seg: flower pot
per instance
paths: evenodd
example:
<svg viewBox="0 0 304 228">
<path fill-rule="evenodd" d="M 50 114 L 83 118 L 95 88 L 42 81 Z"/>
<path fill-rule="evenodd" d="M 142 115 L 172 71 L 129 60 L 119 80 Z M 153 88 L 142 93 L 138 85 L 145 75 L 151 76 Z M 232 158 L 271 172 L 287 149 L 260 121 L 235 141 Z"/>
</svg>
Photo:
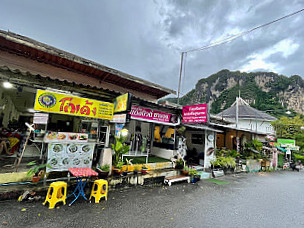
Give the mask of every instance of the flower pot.
<svg viewBox="0 0 304 228">
<path fill-rule="evenodd" d="M 109 171 L 104 171 L 100 169 L 97 168 L 96 170 L 98 173 L 98 177 L 99 179 L 103 179 L 107 177 L 109 173 Z"/>
<path fill-rule="evenodd" d="M 182 174 L 187 176 L 188 174 L 189 176 L 189 171 L 182 170 L 181 172 Z"/>
<path fill-rule="evenodd" d="M 113 174 L 120 175 L 122 173 L 121 169 L 115 168 L 113 168 Z"/>
<path fill-rule="evenodd" d="M 199 179 L 195 177 L 197 176 L 191 176 L 190 179 L 191 183 L 196 183 L 198 180 Z"/>
<path fill-rule="evenodd" d="M 40 178 L 40 176 L 33 176 L 32 178 L 32 182 L 35 183 L 39 182 Z"/>
</svg>

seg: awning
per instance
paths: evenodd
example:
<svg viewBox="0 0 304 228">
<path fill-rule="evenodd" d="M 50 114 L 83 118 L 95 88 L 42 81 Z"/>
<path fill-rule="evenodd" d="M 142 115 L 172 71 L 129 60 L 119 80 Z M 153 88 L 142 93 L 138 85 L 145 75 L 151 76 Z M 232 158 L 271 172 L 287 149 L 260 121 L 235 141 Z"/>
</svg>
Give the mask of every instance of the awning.
<svg viewBox="0 0 304 228">
<path fill-rule="evenodd" d="M 284 152 L 288 151 L 287 150 L 279 146 L 277 146 L 278 149 Z"/>
<path fill-rule="evenodd" d="M 186 127 L 193 128 L 193 129 L 206 130 L 213 131 L 219 133 L 223 133 L 223 131 L 219 130 L 203 125 L 198 125 L 186 124 L 182 124 Z"/>
</svg>

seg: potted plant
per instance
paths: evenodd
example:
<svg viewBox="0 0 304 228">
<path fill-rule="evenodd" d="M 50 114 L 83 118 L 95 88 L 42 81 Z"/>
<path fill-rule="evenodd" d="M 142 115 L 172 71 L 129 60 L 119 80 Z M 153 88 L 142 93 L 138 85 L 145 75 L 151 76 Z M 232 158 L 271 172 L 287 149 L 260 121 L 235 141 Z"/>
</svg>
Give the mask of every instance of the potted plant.
<svg viewBox="0 0 304 228">
<path fill-rule="evenodd" d="M 27 176 L 32 176 L 32 181 L 33 183 L 37 183 L 40 179 L 42 175 L 43 177 L 45 167 L 52 168 L 49 164 L 39 164 L 41 165 L 36 164 L 36 161 L 32 161 L 27 164 L 28 166 L 32 166 L 31 167 L 27 172 Z"/>
<path fill-rule="evenodd" d="M 120 175 L 122 173 L 122 169 L 121 171 L 123 164 L 124 166 L 124 162 L 123 161 L 119 161 L 115 167 L 113 167 L 113 172 L 116 174 Z"/>
<path fill-rule="evenodd" d="M 126 137 L 121 136 L 119 137 L 115 137 L 115 143 L 113 144 L 111 144 L 114 154 L 113 157 L 113 164 L 117 166 L 117 165 L 122 159 L 122 155 L 128 152 L 130 148 L 130 146 L 125 144 L 126 138 Z"/>
<path fill-rule="evenodd" d="M 141 170 L 142 174 L 146 174 L 148 169 L 145 165 L 142 165 L 142 169 Z"/>
<path fill-rule="evenodd" d="M 189 167 L 188 166 L 184 166 L 183 170 L 181 170 L 181 173 L 184 175 L 189 175 Z"/>
<path fill-rule="evenodd" d="M 102 179 L 102 178 L 106 178 L 108 175 L 110 170 L 110 166 L 107 164 L 106 164 L 102 166 L 98 165 L 97 171 L 99 175 L 97 176 Z"/>
<path fill-rule="evenodd" d="M 134 174 L 138 174 L 139 170 L 140 170 L 140 166 L 139 165 L 135 165 L 133 169 Z"/>
<path fill-rule="evenodd" d="M 196 177 L 198 174 L 196 169 L 190 168 L 189 171 L 190 179 L 191 183 L 196 183 L 198 181 Z"/>
<path fill-rule="evenodd" d="M 182 158 L 176 160 L 175 169 L 183 169 L 184 167 L 184 162 Z"/>
</svg>

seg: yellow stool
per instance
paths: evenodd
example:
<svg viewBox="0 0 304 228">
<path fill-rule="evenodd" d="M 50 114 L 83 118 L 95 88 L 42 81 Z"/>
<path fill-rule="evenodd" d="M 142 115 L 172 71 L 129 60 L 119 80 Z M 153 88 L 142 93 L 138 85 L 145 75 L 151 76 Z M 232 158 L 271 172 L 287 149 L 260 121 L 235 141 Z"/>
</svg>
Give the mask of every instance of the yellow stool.
<svg viewBox="0 0 304 228">
<path fill-rule="evenodd" d="M 45 205 L 48 201 L 49 203 L 49 209 L 53 209 L 57 203 L 62 201 L 65 206 L 66 202 L 67 186 L 67 183 L 62 181 L 52 182 L 48 190 L 48 192 L 44 203 L 42 204 Z"/>
<path fill-rule="evenodd" d="M 106 180 L 100 179 L 99 180 L 95 180 L 92 189 L 91 194 L 89 200 L 90 198 L 90 201 L 93 196 L 95 199 L 95 203 L 99 203 L 100 199 L 103 197 L 105 197 L 105 200 L 107 200 L 108 188 L 108 182 Z"/>
</svg>

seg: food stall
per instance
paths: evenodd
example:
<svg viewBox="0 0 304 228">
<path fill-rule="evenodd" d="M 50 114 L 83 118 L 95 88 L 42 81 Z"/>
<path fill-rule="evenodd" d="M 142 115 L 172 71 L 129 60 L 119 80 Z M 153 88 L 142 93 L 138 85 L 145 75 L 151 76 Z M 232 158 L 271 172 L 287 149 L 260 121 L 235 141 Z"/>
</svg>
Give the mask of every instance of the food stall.
<svg viewBox="0 0 304 228">
<path fill-rule="evenodd" d="M 76 96 L 49 91 L 41 90 L 37 90 L 34 109 L 36 111 L 58 114 L 62 114 L 77 117 L 77 119 L 71 122 L 74 125 L 73 132 L 69 132 L 47 131 L 43 139 L 43 143 L 47 144 L 47 151 L 45 155 L 47 162 L 52 168 L 47 168 L 47 172 L 56 171 L 66 171 L 70 168 L 81 167 L 92 167 L 92 163 L 94 158 L 98 157 L 97 148 L 106 146 L 108 142 L 108 124 L 106 120 L 112 120 L 114 104 Z"/>
<path fill-rule="evenodd" d="M 136 105 L 132 105 L 131 109 L 130 114 L 131 121 L 123 127 L 129 130 L 129 135 L 128 142 L 130 145 L 130 152 L 122 156 L 139 157 L 146 157 L 146 162 L 148 161 L 148 157 L 150 153 L 158 157 L 169 159 L 175 155 L 176 155 L 175 146 L 175 126 L 179 125 L 180 121 L 176 114 L 169 113 L 149 108 Z"/>
</svg>

